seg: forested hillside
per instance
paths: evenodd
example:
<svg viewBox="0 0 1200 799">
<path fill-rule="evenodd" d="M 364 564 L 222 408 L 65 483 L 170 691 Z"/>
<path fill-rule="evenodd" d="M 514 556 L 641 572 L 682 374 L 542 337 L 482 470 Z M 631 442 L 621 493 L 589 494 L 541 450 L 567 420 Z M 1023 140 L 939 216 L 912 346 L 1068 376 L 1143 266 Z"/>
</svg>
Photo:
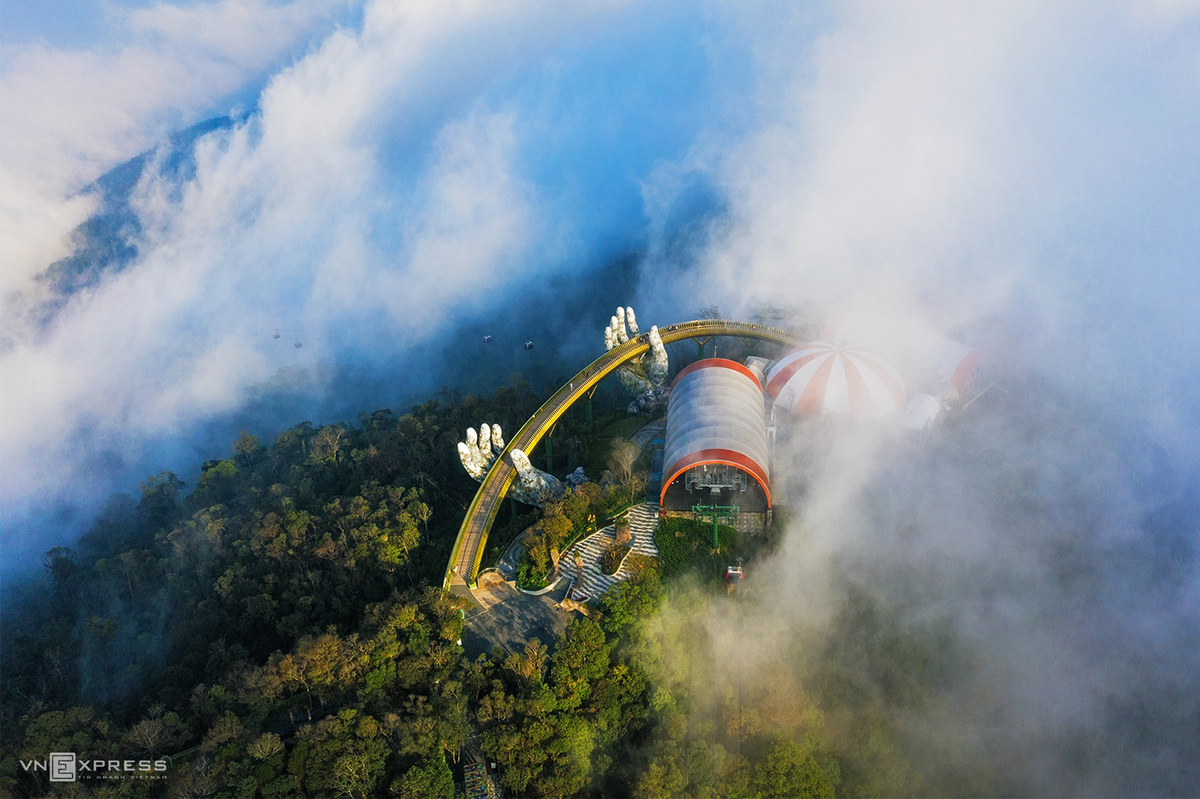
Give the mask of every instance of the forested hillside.
<svg viewBox="0 0 1200 799">
<path fill-rule="evenodd" d="M 455 444 L 466 427 L 490 418 L 515 429 L 539 404 L 535 394 L 519 381 L 487 398 L 444 394 L 401 415 L 379 410 L 351 425 L 295 426 L 267 446 L 245 433 L 232 445 L 231 458 L 207 462 L 192 490 L 169 472 L 146 480 L 138 501 L 116 502 L 76 546 L 47 552 L 44 580 L 33 581 L 6 600 L 0 795 L 33 796 L 67 792 L 120 796 L 451 796 L 461 750 L 470 735 L 498 765 L 501 782 L 512 796 L 775 796 L 889 793 L 912 786 L 889 736 L 889 716 L 913 698 L 904 695 L 880 710 L 842 671 L 815 671 L 810 694 L 785 667 L 767 685 L 737 686 L 695 644 L 692 617 L 677 610 L 730 601 L 710 575 L 713 553 L 673 554 L 668 582 L 652 559 L 640 562 L 635 579 L 610 592 L 593 618 L 576 618 L 561 641 L 530 641 L 524 651 L 466 659 L 460 646 L 463 602 L 439 588 L 450 548 L 475 486 L 458 465 Z M 172 759 L 154 778 L 56 784 L 21 764 L 69 751 L 90 759 Z M 604 456 L 612 416 L 585 423 L 581 412 L 560 429 L 572 461 L 589 464 Z M 881 637 L 875 617 L 863 634 L 863 647 L 879 649 L 881 675 L 920 694 L 903 671 L 914 657 L 896 631 Z M 840 705 L 838 729 L 829 729 L 820 702 L 821 678 L 858 705 Z M 502 535 L 534 516 L 517 514 Z M 755 545 L 769 553 L 770 538 Z"/>
<path fill-rule="evenodd" d="M 455 444 L 464 429 L 482 418 L 523 420 L 539 403 L 529 387 L 519 382 L 485 399 L 444 394 L 399 416 L 384 410 L 362 417 L 358 425 L 298 426 L 282 433 L 268 448 L 246 433 L 234 443 L 230 458 L 207 462 L 190 493 L 175 475 L 164 473 L 145 481 L 139 501 L 115 504 L 75 548 L 54 548 L 44 560 L 53 588 L 30 587 L 7 603 L 4 629 L 3 794 L 42 795 L 48 786 L 27 777 L 16 759 L 45 758 L 48 751 L 76 751 L 94 758 L 171 755 L 199 744 L 210 765 L 192 793 L 216 790 L 322 793 L 375 791 L 384 776 L 399 778 L 414 764 L 456 745 L 467 709 L 462 704 L 463 663 L 456 646 L 461 615 L 436 588 L 474 484 L 458 467 Z M 418 732 L 408 727 L 430 717 L 459 728 Z M 340 713 L 311 727 L 293 727 L 293 720 L 322 719 L 332 708 Z M 172 773 L 174 791 L 192 779 Z M 292 736 L 285 768 L 281 741 Z"/>
</svg>

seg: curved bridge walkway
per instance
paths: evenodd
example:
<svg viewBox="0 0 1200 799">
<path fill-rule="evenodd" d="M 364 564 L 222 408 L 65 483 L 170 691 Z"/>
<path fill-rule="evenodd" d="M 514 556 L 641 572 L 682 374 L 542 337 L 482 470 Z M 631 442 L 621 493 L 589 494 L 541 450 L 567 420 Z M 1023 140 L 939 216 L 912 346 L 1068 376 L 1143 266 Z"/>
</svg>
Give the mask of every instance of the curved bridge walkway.
<svg viewBox="0 0 1200 799">
<path fill-rule="evenodd" d="M 466 514 L 451 554 L 444 581 L 444 588 L 459 585 L 473 586 L 481 561 L 487 536 L 516 473 L 508 455 L 515 447 L 529 453 L 573 403 L 588 393 L 595 385 L 622 365 L 649 352 L 648 334 L 644 333 L 603 354 L 550 397 L 507 443 L 505 448 L 483 480 Z M 664 345 L 686 339 L 721 336 L 763 340 L 790 346 L 802 344 L 804 340 L 794 332 L 764 325 L 723 320 L 701 320 L 672 325 L 658 329 Z"/>
</svg>

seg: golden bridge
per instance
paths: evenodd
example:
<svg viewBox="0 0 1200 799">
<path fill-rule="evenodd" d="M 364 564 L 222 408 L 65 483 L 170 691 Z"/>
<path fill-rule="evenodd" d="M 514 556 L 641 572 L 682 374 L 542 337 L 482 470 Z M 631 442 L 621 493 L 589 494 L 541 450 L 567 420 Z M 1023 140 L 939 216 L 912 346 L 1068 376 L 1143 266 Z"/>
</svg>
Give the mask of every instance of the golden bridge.
<svg viewBox="0 0 1200 799">
<path fill-rule="evenodd" d="M 603 379 L 624 364 L 649 352 L 648 334 L 641 334 L 603 354 L 577 374 L 546 401 L 509 441 L 484 478 L 466 513 L 449 560 L 443 586 L 448 588 L 456 584 L 473 586 L 478 572 L 488 534 L 516 474 L 508 456 L 515 447 L 529 454 L 560 418 L 579 398 L 587 395 Z M 805 342 L 797 333 L 770 326 L 723 320 L 699 320 L 672 325 L 658 329 L 664 345 L 687 339 L 704 339 L 721 336 L 760 340 L 792 346 Z"/>
</svg>

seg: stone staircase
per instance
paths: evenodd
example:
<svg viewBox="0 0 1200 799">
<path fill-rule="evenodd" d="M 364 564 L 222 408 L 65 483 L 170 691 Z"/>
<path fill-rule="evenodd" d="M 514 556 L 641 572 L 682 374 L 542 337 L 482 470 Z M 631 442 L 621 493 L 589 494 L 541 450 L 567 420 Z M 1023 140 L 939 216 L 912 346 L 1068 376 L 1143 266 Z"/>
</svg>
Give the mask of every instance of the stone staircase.
<svg viewBox="0 0 1200 799">
<path fill-rule="evenodd" d="M 615 541 L 615 527 L 610 525 L 569 547 L 559 561 L 559 573 L 573 580 L 576 575 L 574 559 L 576 551 L 581 554 L 583 565 L 582 583 L 573 587 L 571 597 L 580 602 L 598 600 L 614 583 L 631 578 L 627 559 L 615 575 L 604 575 L 600 568 L 600 558 L 604 550 Z M 658 557 L 658 551 L 653 540 L 653 534 L 658 522 L 658 506 L 647 503 L 631 507 L 629 511 L 630 530 L 632 538 L 629 544 L 633 552 L 652 557 Z"/>
</svg>

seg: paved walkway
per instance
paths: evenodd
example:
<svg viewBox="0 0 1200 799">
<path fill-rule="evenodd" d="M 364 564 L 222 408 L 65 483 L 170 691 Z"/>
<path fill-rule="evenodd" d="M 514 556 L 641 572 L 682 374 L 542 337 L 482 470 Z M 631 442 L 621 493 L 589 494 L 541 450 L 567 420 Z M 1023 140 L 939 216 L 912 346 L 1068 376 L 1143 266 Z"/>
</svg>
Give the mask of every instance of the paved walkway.
<svg viewBox="0 0 1200 799">
<path fill-rule="evenodd" d="M 501 575 L 494 572 L 488 572 L 480 576 L 477 588 L 471 590 L 472 595 L 484 611 L 488 610 L 508 598 L 508 585 Z"/>
<path fill-rule="evenodd" d="M 495 566 L 507 581 L 516 580 L 518 575 L 520 559 L 525 548 L 524 541 L 528 534 L 527 530 L 518 534 L 506 549 Z"/>
<path fill-rule="evenodd" d="M 581 583 L 573 588 L 572 598 L 580 602 L 597 600 L 616 582 L 630 579 L 631 573 L 627 559 L 615 575 L 604 575 L 601 570 L 599 560 L 604 550 L 615 541 L 615 527 L 610 525 L 568 548 L 559 561 L 559 572 L 573 579 L 576 574 L 574 556 L 577 551 L 581 554 L 583 563 L 583 577 Z M 629 544 L 634 552 L 653 557 L 659 556 L 653 540 L 653 534 L 658 522 L 658 506 L 646 503 L 630 507 L 629 516 L 632 538 Z"/>
<path fill-rule="evenodd" d="M 471 660 L 498 647 L 510 653 L 522 652 L 527 641 L 535 637 L 547 646 L 548 651 L 552 653 L 558 638 L 565 630 L 573 615 L 556 607 L 566 593 L 566 580 L 556 590 L 541 596 L 531 596 L 517 591 L 504 582 L 493 583 L 482 592 L 477 591 L 472 597 L 475 605 L 467 610 L 462 640 L 465 653 Z"/>
</svg>

